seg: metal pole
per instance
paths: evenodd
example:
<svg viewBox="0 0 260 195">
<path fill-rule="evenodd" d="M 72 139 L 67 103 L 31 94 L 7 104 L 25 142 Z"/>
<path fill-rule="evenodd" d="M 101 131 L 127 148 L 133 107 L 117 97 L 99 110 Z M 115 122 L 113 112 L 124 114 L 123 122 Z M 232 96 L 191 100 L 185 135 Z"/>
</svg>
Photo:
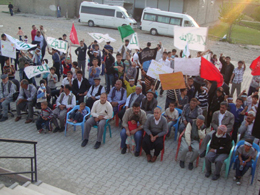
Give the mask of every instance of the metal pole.
<svg viewBox="0 0 260 195">
<path fill-rule="evenodd" d="M 34 144 L 34 160 L 35 166 L 34 164 L 35 174 L 35 182 L 37 182 L 37 162 L 36 149 L 36 144 Z"/>
<path fill-rule="evenodd" d="M 31 158 L 31 182 L 35 181 L 34 180 L 33 171 L 33 158 Z"/>
</svg>

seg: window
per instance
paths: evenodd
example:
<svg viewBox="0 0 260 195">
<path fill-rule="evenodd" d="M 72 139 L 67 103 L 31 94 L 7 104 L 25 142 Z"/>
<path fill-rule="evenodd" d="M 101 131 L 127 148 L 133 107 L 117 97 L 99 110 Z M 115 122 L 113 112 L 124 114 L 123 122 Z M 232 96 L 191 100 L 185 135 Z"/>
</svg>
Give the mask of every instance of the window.
<svg viewBox="0 0 260 195">
<path fill-rule="evenodd" d="M 92 14 L 99 15 L 110 16 L 114 17 L 115 11 L 116 10 L 110 9 L 96 8 L 92 7 L 82 6 L 81 9 L 81 13 Z"/>
<path fill-rule="evenodd" d="M 170 23 L 170 24 L 175 25 L 181 26 L 182 19 L 180 18 L 171 18 Z"/>
<path fill-rule="evenodd" d="M 187 27 L 192 27 L 193 25 L 189 22 L 191 21 L 184 21 L 184 26 Z"/>
<path fill-rule="evenodd" d="M 156 21 L 156 15 L 152 14 L 146 14 L 148 13 L 145 14 L 143 19 L 145 20 L 152 21 Z"/>
<path fill-rule="evenodd" d="M 158 16 L 157 18 L 157 22 L 165 23 L 169 24 L 170 18 L 171 17 L 163 16 Z"/>
<path fill-rule="evenodd" d="M 123 15 L 122 12 L 117 12 L 116 15 L 117 18 L 122 18 Z"/>
</svg>

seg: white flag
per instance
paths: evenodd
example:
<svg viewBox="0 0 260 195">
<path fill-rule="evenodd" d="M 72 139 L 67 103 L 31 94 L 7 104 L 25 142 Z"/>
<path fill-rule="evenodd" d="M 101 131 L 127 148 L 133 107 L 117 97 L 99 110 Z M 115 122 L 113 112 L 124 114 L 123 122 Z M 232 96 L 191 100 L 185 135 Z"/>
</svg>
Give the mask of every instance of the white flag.
<svg viewBox="0 0 260 195">
<path fill-rule="evenodd" d="M 2 39 L 1 44 L 1 55 L 4 56 L 9 57 L 15 59 L 16 59 L 16 48 L 14 43 L 7 41 L 3 41 Z"/>
<path fill-rule="evenodd" d="M 200 74 L 201 58 L 175 58 L 174 61 L 174 71 L 177 72 L 182 72 L 184 76 L 185 75 L 194 76 L 199 76 Z"/>
<path fill-rule="evenodd" d="M 61 52 L 66 53 L 67 53 L 68 46 L 68 42 L 54 38 L 50 37 L 47 37 L 47 40 L 46 38 L 48 46 Z"/>
<path fill-rule="evenodd" d="M 188 43 L 188 41 L 182 53 L 182 58 L 186 57 L 189 58 L 190 54 Z"/>
<path fill-rule="evenodd" d="M 132 36 L 132 37 L 129 44 L 128 44 L 127 48 L 131 50 L 132 49 L 140 49 L 139 45 L 139 41 L 138 38 L 137 33 L 134 33 Z"/>
<path fill-rule="evenodd" d="M 5 34 L 8 40 L 14 44 L 15 44 L 16 49 L 21 50 L 28 50 L 32 48 L 37 47 L 37 45 L 35 45 L 24 43 L 24 42 L 14 38 L 11 36 L 7 34 Z"/>
<path fill-rule="evenodd" d="M 95 33 L 88 33 L 91 37 L 99 43 L 104 42 L 102 41 L 109 42 L 113 42 L 117 41 L 108 35 L 110 34 Z"/>
<path fill-rule="evenodd" d="M 29 66 L 25 67 L 24 71 L 25 73 L 28 78 L 29 79 L 37 75 L 50 72 L 49 69 L 48 65 L 46 64 L 38 66 Z"/>
</svg>

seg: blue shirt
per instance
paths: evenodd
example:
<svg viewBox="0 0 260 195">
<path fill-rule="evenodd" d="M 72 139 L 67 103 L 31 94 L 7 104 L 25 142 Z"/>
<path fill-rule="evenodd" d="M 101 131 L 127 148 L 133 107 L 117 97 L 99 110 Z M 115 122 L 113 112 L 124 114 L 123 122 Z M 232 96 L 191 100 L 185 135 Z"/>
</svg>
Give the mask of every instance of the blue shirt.
<svg viewBox="0 0 260 195">
<path fill-rule="evenodd" d="M 108 101 L 111 102 L 118 102 L 119 105 L 126 103 L 127 96 L 126 89 L 124 92 L 122 100 L 121 99 L 121 94 L 122 94 L 121 90 L 123 90 L 121 86 L 120 90 L 116 90 L 115 93 L 115 95 L 113 99 L 112 98 L 113 89 L 116 87 L 113 87 L 110 91 L 110 92 L 108 96 Z"/>
<path fill-rule="evenodd" d="M 89 70 L 89 77 L 88 82 L 89 80 L 90 85 L 94 85 L 94 79 L 95 77 L 99 77 L 100 73 L 100 68 L 96 68 L 96 73 L 91 76 L 92 68 L 93 68 L 92 66 Z"/>
<path fill-rule="evenodd" d="M 235 119 L 235 123 L 240 123 L 240 124 L 242 123 L 244 119 L 244 115 L 240 114 L 243 110 L 243 109 L 242 105 L 240 108 L 236 108 L 236 105 L 233 103 L 229 103 L 229 111 L 233 114 Z"/>
</svg>

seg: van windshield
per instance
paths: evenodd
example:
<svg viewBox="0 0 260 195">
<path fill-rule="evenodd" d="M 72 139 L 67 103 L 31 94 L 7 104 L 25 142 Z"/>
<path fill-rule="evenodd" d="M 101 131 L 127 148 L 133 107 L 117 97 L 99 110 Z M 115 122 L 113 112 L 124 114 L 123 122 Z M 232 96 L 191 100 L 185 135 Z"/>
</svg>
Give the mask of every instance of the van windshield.
<svg viewBox="0 0 260 195">
<path fill-rule="evenodd" d="M 122 12 L 125 18 L 129 18 L 129 16 L 127 12 L 128 11 L 122 10 Z"/>
</svg>

